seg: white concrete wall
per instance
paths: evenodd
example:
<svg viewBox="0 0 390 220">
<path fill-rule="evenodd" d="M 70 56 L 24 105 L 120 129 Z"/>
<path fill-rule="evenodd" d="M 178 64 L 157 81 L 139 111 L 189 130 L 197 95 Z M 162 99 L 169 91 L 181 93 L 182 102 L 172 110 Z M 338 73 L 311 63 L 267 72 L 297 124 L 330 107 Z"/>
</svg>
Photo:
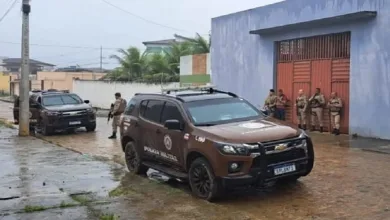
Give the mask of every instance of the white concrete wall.
<svg viewBox="0 0 390 220">
<path fill-rule="evenodd" d="M 127 101 L 137 93 L 161 93 L 161 85 L 152 84 L 136 83 L 111 82 L 109 81 L 93 81 L 73 80 L 73 92 L 79 95 L 82 99 L 86 100 L 90 100 L 92 106 L 107 109 L 111 106 L 109 105 L 114 102 L 114 94 L 119 91 Z M 163 85 L 163 88 L 168 88 L 179 87 L 179 83 L 171 83 Z"/>
<path fill-rule="evenodd" d="M 209 75 L 211 75 L 211 55 L 209 52 L 207 55 L 207 64 L 206 62 L 207 68 L 206 67 L 207 72 L 205 72 Z"/>
<path fill-rule="evenodd" d="M 189 56 L 181 56 L 180 59 L 180 75 L 192 75 L 192 66 L 193 64 L 192 59 L 192 55 L 187 55 Z"/>
</svg>

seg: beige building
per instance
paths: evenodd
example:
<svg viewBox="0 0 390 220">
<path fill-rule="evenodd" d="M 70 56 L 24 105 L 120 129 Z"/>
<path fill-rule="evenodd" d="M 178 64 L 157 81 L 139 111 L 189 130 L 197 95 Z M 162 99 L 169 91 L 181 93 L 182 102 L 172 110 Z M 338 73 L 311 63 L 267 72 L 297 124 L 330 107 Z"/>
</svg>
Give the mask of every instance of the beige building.
<svg viewBox="0 0 390 220">
<path fill-rule="evenodd" d="M 80 72 L 38 72 L 35 79 L 30 79 L 30 90 L 38 89 L 41 90 L 53 89 L 73 91 L 73 79 L 91 80 L 95 79 L 97 80 L 101 78 L 107 74 L 104 73 Z M 11 95 L 19 95 L 19 79 L 13 79 L 10 84 Z"/>
</svg>

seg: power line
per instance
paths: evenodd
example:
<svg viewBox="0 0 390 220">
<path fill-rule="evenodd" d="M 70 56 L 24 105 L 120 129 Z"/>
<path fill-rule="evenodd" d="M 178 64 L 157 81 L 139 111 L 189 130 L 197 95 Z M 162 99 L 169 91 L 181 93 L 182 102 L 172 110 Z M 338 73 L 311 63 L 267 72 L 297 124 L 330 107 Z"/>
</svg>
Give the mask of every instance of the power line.
<svg viewBox="0 0 390 220">
<path fill-rule="evenodd" d="M 46 56 L 40 57 L 40 56 L 35 59 L 41 59 L 46 58 L 51 59 L 49 58 L 65 57 L 70 55 L 74 55 L 83 53 L 88 52 L 95 50 L 98 50 L 95 48 L 87 50 L 82 50 L 77 52 L 63 53 L 51 56 Z"/>
<path fill-rule="evenodd" d="M 79 46 L 65 45 L 61 45 L 39 44 L 35 44 L 31 43 L 30 46 L 48 47 L 66 48 L 80 49 L 102 49 L 100 48 L 101 47 L 97 47 Z M 21 43 L 16 42 L 0 41 L 0 43 L 7 44 L 11 44 L 20 45 Z M 101 48 L 105 50 L 116 50 L 121 48 L 113 48 L 107 47 L 105 48 Z"/>
<path fill-rule="evenodd" d="M 100 65 L 100 62 L 95 62 L 93 63 L 79 64 L 75 64 L 75 66 L 81 66 L 79 67 L 94 65 Z M 115 64 L 113 63 L 105 62 L 107 63 L 102 63 L 105 64 Z"/>
<path fill-rule="evenodd" d="M 174 30 L 184 32 L 193 33 L 191 32 L 186 30 L 180 29 L 173 27 L 158 23 L 154 21 L 143 18 L 143 17 L 126 10 L 121 8 L 120 7 L 113 4 L 105 0 L 101 0 L 105 3 L 117 9 L 134 17 L 136 17 L 146 22 L 159 26 Z"/>
<path fill-rule="evenodd" d="M 91 59 L 86 59 L 78 60 L 70 62 L 63 62 L 57 65 L 64 65 L 73 64 L 79 62 L 94 61 L 100 60 L 100 57 L 95 58 Z"/>
<path fill-rule="evenodd" d="M 14 0 L 12 4 L 11 5 L 0 19 L 0 24 L 3 20 L 14 7 L 18 1 L 19 0 Z"/>
</svg>

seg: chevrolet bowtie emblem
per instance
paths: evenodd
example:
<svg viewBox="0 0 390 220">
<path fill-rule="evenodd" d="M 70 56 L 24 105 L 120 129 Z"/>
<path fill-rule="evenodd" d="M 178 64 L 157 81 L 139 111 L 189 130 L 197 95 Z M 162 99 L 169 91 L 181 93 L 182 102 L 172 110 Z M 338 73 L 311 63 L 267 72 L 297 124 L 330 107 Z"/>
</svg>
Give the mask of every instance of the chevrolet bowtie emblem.
<svg viewBox="0 0 390 220">
<path fill-rule="evenodd" d="M 287 149 L 287 144 L 280 144 L 276 146 L 275 147 L 275 151 L 282 151 L 286 149 Z"/>
</svg>

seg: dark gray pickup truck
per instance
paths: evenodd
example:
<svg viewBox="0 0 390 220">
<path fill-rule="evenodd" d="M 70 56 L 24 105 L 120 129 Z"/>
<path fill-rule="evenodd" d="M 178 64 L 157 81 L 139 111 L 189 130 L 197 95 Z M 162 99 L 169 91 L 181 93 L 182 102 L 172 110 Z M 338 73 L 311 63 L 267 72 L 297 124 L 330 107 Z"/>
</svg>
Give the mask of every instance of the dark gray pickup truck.
<svg viewBox="0 0 390 220">
<path fill-rule="evenodd" d="M 96 114 L 88 100 L 82 100 L 77 94 L 57 91 L 36 91 L 30 93 L 29 102 L 30 100 L 30 129 L 36 129 L 44 135 L 51 135 L 57 130 L 73 130 L 84 126 L 89 133 L 96 129 Z M 15 124 L 19 124 L 19 101 L 17 97 L 15 101 L 13 111 Z"/>
</svg>

